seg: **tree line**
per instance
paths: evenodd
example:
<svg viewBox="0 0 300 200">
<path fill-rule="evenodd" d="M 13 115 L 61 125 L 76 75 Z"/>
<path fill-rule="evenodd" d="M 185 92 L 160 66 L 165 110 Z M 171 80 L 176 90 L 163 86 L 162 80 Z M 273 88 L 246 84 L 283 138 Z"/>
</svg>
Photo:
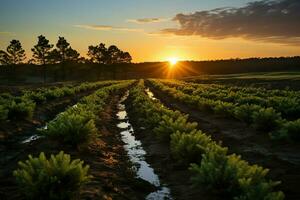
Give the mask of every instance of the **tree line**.
<svg viewBox="0 0 300 200">
<path fill-rule="evenodd" d="M 69 42 L 63 37 L 59 37 L 54 49 L 54 44 L 50 44 L 49 40 L 44 36 L 40 35 L 37 43 L 31 50 L 33 54 L 31 59 L 26 62 L 29 64 L 35 64 L 39 65 L 52 64 L 56 64 L 68 62 L 85 63 L 99 63 L 104 64 L 127 63 L 131 63 L 132 58 L 130 54 L 121 50 L 116 46 L 112 45 L 107 48 L 103 43 L 94 46 L 92 45 L 88 47 L 88 58 L 80 57 L 80 54 L 76 50 L 72 48 Z M 20 41 L 13 39 L 5 50 L 0 50 L 0 65 L 12 65 L 25 64 L 26 56 L 25 50 L 23 49 Z"/>
</svg>

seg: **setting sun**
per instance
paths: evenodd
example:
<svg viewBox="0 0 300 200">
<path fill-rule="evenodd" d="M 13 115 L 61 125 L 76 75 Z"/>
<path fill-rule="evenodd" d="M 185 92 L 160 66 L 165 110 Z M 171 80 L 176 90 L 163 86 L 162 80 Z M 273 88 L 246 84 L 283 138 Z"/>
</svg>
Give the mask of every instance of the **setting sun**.
<svg viewBox="0 0 300 200">
<path fill-rule="evenodd" d="M 178 58 L 172 57 L 174 58 L 169 58 L 168 61 L 169 62 L 171 66 L 176 65 L 178 61 Z"/>
</svg>

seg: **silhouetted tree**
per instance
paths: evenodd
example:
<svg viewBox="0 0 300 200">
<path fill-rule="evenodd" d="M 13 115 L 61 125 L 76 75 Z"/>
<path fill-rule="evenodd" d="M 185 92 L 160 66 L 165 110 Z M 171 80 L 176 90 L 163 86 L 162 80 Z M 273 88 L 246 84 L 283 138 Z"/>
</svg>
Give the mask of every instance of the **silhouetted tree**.
<svg viewBox="0 0 300 200">
<path fill-rule="evenodd" d="M 63 63 L 67 61 L 77 61 L 80 55 L 76 50 L 72 49 L 70 45 L 64 37 L 59 37 L 58 41 L 56 45 L 56 49 L 50 52 L 49 57 L 50 61 L 52 64 L 59 63 Z"/>
<path fill-rule="evenodd" d="M 3 65 L 7 65 L 11 64 L 11 59 L 9 55 L 5 51 L 1 50 L 0 51 L 0 64 Z"/>
<path fill-rule="evenodd" d="M 88 55 L 90 58 L 91 62 L 96 63 L 108 64 L 121 63 L 130 63 L 132 59 L 129 53 L 121 51 L 117 46 L 113 45 L 112 45 L 108 48 L 105 47 L 105 44 L 101 43 L 99 45 L 95 46 L 89 46 L 88 49 Z"/>
<path fill-rule="evenodd" d="M 57 49 L 53 49 L 53 50 L 49 52 L 48 59 L 49 64 L 56 64 L 61 62 L 61 57 L 59 51 Z"/>
<path fill-rule="evenodd" d="M 83 57 L 79 57 L 77 60 L 78 63 L 85 64 L 91 64 L 92 63 L 90 59 Z"/>
<path fill-rule="evenodd" d="M 107 47 L 106 49 L 105 44 L 101 43 L 99 45 L 93 46 L 92 45 L 88 47 L 88 54 L 87 54 L 90 58 L 91 62 L 96 63 L 100 63 L 105 64 L 105 62 L 107 59 Z"/>
<path fill-rule="evenodd" d="M 13 40 L 9 43 L 11 44 L 7 47 L 7 51 L 8 53 L 11 58 L 12 65 L 13 64 L 18 64 L 22 63 L 25 59 L 26 58 L 25 54 L 25 50 L 23 49 L 21 44 L 20 41 L 17 40 Z"/>
<path fill-rule="evenodd" d="M 60 61 L 60 62 L 64 62 L 66 59 L 66 54 L 68 49 L 70 45 L 66 40 L 64 37 L 59 37 L 57 44 L 56 45 L 58 53 L 59 51 L 60 59 L 59 57 Z"/>
<path fill-rule="evenodd" d="M 38 43 L 31 49 L 33 53 L 33 58 L 35 59 L 36 63 L 43 64 L 48 64 L 49 62 L 49 55 L 53 46 L 52 44 L 49 44 L 49 40 L 46 39 L 45 36 L 41 35 L 39 36 L 38 37 Z"/>
<path fill-rule="evenodd" d="M 21 44 L 20 41 L 16 40 L 12 40 L 7 48 L 7 52 L 6 52 L 2 50 L 0 52 L 0 60 L 1 64 L 7 65 L 12 64 L 18 64 L 22 63 L 25 59 L 26 58 L 25 54 L 25 50 L 23 49 Z"/>
<path fill-rule="evenodd" d="M 113 45 L 109 47 L 107 51 L 108 51 L 109 59 L 107 62 L 107 64 L 122 63 L 130 63 L 132 59 L 129 53 L 128 52 L 124 52 L 119 49 L 119 48 L 114 45 Z"/>
<path fill-rule="evenodd" d="M 70 46 L 66 51 L 65 56 L 65 60 L 68 61 L 76 61 L 78 60 L 80 55 L 76 50 L 71 48 Z"/>
<path fill-rule="evenodd" d="M 121 56 L 120 54 L 121 59 L 121 63 L 131 63 L 132 59 L 131 54 L 130 56 L 129 52 L 122 52 Z"/>
</svg>

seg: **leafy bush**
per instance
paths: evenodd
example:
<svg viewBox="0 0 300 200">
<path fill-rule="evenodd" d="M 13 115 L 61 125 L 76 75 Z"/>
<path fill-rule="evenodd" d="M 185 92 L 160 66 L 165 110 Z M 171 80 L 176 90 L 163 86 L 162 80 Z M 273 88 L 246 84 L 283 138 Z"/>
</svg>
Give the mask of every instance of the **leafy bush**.
<svg viewBox="0 0 300 200">
<path fill-rule="evenodd" d="M 295 121 L 288 121 L 283 123 L 280 129 L 271 133 L 271 137 L 272 139 L 281 140 L 279 139 L 294 140 L 299 141 L 300 139 L 300 119 L 299 119 Z"/>
<path fill-rule="evenodd" d="M 8 110 L 5 106 L 1 105 L 0 106 L 0 121 L 3 121 L 7 119 L 8 115 Z"/>
<path fill-rule="evenodd" d="M 56 119 L 52 121 L 47 124 L 47 129 L 45 129 L 41 130 L 43 134 L 50 137 L 51 138 L 61 140 L 65 143 L 71 144 L 71 145 L 75 146 L 82 143 L 88 142 L 92 135 L 97 133 L 97 129 L 95 125 L 94 120 L 87 114 L 90 112 L 86 112 L 82 111 L 79 113 L 72 112 L 68 111 L 70 112 L 65 112 L 59 115 Z"/>
<path fill-rule="evenodd" d="M 204 154 L 200 166 L 196 164 L 192 164 L 190 170 L 196 174 L 192 179 L 195 184 L 200 184 L 204 186 L 208 189 L 213 190 L 227 197 L 240 200 L 267 199 L 271 200 L 273 198 L 276 200 L 281 200 L 285 197 L 281 191 L 277 192 L 273 191 L 274 187 L 281 183 L 279 182 L 267 181 L 265 178 L 269 170 L 263 168 L 256 165 L 250 165 L 245 161 L 235 154 L 227 156 L 225 151 L 211 151 Z"/>
<path fill-rule="evenodd" d="M 219 101 L 216 101 L 216 105 L 213 107 L 213 111 L 217 114 L 224 115 L 224 116 L 228 115 L 231 116 L 236 105 L 231 103 Z"/>
<path fill-rule="evenodd" d="M 8 118 L 11 119 L 19 119 L 32 118 L 33 114 L 36 104 L 32 101 L 24 97 L 16 97 L 8 106 Z"/>
<path fill-rule="evenodd" d="M 29 91 L 25 93 L 24 96 L 25 97 L 26 97 L 32 100 L 38 104 L 42 103 L 46 101 L 46 97 L 41 93 L 43 92 L 37 92 Z"/>
<path fill-rule="evenodd" d="M 253 113 L 253 115 L 252 115 L 254 127 L 259 130 L 266 131 L 270 131 L 276 129 L 279 125 L 282 119 L 280 113 L 278 113 L 272 108 L 262 108 L 258 111 Z"/>
<path fill-rule="evenodd" d="M 51 155 L 50 159 L 47 159 L 44 153 L 40 153 L 39 157 L 33 157 L 29 154 L 29 159 L 24 162 L 19 161 L 19 169 L 15 170 L 13 173 L 20 188 L 20 189 L 26 197 L 28 199 L 63 200 L 75 199 L 79 193 L 80 187 L 91 179 L 91 176 L 88 175 L 89 166 L 87 165 L 83 166 L 84 163 L 78 159 L 72 161 L 69 154 L 65 154 L 61 151 L 58 155 Z"/>
<path fill-rule="evenodd" d="M 192 132 L 188 133 L 182 133 L 178 131 L 175 133 L 171 135 L 170 147 L 173 158 L 177 160 L 180 163 L 184 164 L 195 163 L 201 161 L 202 154 L 204 153 L 207 148 L 207 147 L 212 141 L 210 137 L 202 133 L 201 131 L 193 130 Z"/>
<path fill-rule="evenodd" d="M 246 104 L 239 106 L 235 107 L 234 112 L 233 114 L 235 118 L 247 123 L 247 124 L 251 124 L 253 119 L 252 116 L 252 115 L 254 112 L 258 112 L 261 108 L 260 106 L 252 104 Z"/>
<path fill-rule="evenodd" d="M 169 141 L 170 139 L 170 135 L 177 132 L 177 131 L 182 132 L 190 132 L 194 130 L 197 126 L 197 123 L 191 123 L 187 122 L 187 115 L 182 115 L 175 119 L 166 115 L 163 115 L 159 124 L 154 130 L 159 139 L 166 141 Z"/>
</svg>

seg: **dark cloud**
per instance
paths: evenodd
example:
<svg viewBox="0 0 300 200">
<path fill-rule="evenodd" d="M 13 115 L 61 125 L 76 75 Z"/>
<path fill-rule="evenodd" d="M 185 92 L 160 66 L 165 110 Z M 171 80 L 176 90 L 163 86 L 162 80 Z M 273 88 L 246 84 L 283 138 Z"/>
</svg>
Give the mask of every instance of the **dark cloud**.
<svg viewBox="0 0 300 200">
<path fill-rule="evenodd" d="M 173 20 L 177 21 L 181 27 L 177 28 L 171 28 L 162 30 L 162 33 L 170 33 L 178 35 L 198 35 L 209 38 L 217 39 L 221 39 L 235 37 L 239 37 L 247 39 L 281 43 L 289 43 L 300 44 L 300 0 L 265 0 L 261 1 L 257 1 L 249 3 L 244 7 L 236 8 L 218 8 L 213 10 L 201 11 L 190 14 L 177 14 Z"/>
</svg>

